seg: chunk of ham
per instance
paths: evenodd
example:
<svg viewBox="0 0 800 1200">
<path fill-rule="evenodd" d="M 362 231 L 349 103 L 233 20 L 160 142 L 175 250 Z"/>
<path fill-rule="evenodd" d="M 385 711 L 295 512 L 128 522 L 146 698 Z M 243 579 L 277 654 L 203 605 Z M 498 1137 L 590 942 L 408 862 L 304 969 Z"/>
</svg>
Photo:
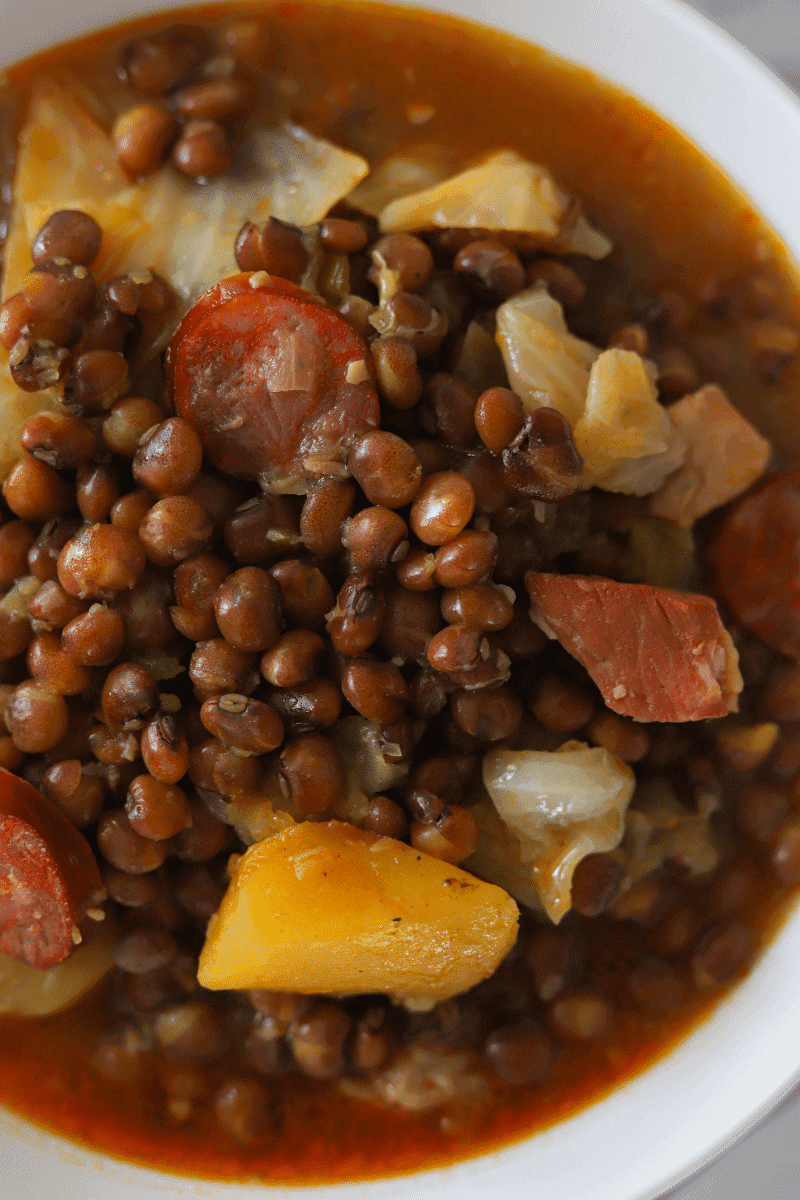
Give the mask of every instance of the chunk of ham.
<svg viewBox="0 0 800 1200">
<path fill-rule="evenodd" d="M 770 457 L 771 445 L 729 402 L 724 392 L 717 385 L 708 385 L 676 402 L 666 410 L 687 447 L 685 461 L 650 498 L 648 509 L 651 515 L 665 518 L 688 530 L 699 518 L 744 492 L 762 475 Z"/>
<path fill-rule="evenodd" d="M 621 583 L 604 578 L 529 572 L 524 580 L 531 600 L 530 618 L 551 638 L 556 639 L 585 667 L 600 690 L 609 709 L 639 721 L 678 722 L 725 716 L 738 708 L 737 697 L 742 688 L 737 651 L 721 621 L 714 601 L 707 596 L 688 594 L 644 584 Z"/>
</svg>

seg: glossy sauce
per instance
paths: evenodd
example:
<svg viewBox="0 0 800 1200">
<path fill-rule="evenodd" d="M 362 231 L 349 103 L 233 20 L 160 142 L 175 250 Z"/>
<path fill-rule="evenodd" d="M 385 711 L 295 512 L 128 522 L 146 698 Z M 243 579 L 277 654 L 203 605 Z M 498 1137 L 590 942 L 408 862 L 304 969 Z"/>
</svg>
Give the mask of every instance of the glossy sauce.
<svg viewBox="0 0 800 1200">
<path fill-rule="evenodd" d="M 716 378 L 789 456 L 800 448 L 800 427 L 788 402 L 800 385 L 797 361 L 770 383 L 746 362 L 728 366 L 750 316 L 722 319 L 727 283 L 755 269 L 771 272 L 784 314 L 798 313 L 784 253 L 739 193 L 685 139 L 633 100 L 581 70 L 509 38 L 438 16 L 353 7 L 286 4 L 263 8 L 275 45 L 272 95 L 276 114 L 290 116 L 314 132 L 378 161 L 386 154 L 423 141 L 446 144 L 458 162 L 505 145 L 549 166 L 562 186 L 581 197 L 589 217 L 616 243 L 613 259 L 590 270 L 591 336 L 602 341 L 663 288 L 697 298 L 698 311 L 678 340 L 694 355 L 704 377 Z M 86 1067 L 85 1047 L 120 1014 L 108 1012 L 105 988 L 69 1012 L 35 1023 L 8 1019 L 0 1024 L 0 1101 L 39 1124 L 120 1157 L 165 1169 L 216 1178 L 300 1182 L 348 1180 L 406 1172 L 473 1156 L 543 1128 L 597 1099 L 664 1053 L 713 1008 L 719 993 L 705 993 L 671 1018 L 643 1018 L 624 997 L 624 982 L 632 955 L 649 947 L 648 931 L 603 917 L 593 922 L 593 975 L 603 977 L 607 995 L 619 1003 L 619 1022 L 610 1040 L 565 1049 L 546 1083 L 517 1090 L 500 1083 L 490 1117 L 464 1114 L 459 1125 L 441 1129 L 436 1115 L 412 1117 L 343 1099 L 338 1087 L 289 1075 L 263 1079 L 271 1094 L 270 1135 L 260 1149 L 243 1150 L 223 1140 L 209 1111 L 185 1128 L 168 1124 L 161 1094 L 110 1083 Z M 163 17 L 57 50 L 8 72 L 12 93 L 24 89 L 33 72 L 70 71 L 97 81 L 113 110 L 120 87 L 112 80 L 117 47 L 137 29 L 163 23 Z M 729 829 L 743 859 L 752 862 L 760 880 L 745 915 L 761 939 L 769 938 L 789 889 L 769 879 L 762 854 Z M 192 19 L 219 19 L 219 7 L 191 13 Z M 422 126 L 408 116 L 434 110 Z"/>
</svg>

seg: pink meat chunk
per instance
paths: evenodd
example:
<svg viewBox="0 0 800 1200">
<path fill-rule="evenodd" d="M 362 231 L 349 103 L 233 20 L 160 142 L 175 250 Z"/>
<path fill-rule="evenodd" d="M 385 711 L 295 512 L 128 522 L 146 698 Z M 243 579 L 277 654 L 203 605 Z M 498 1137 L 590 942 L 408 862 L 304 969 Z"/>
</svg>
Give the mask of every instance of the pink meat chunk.
<svg viewBox="0 0 800 1200">
<path fill-rule="evenodd" d="M 742 688 L 737 651 L 721 621 L 714 601 L 707 596 L 682 593 L 650 585 L 620 583 L 606 578 L 529 572 L 524 580 L 531 600 L 530 616 L 549 638 L 556 639 L 586 668 L 612 711 L 643 722 L 677 722 L 722 717 L 738 709 L 737 697 Z"/>
<path fill-rule="evenodd" d="M 690 528 L 696 520 L 747 490 L 763 473 L 771 454 L 770 444 L 730 403 L 722 390 L 717 385 L 709 385 L 669 406 L 668 412 L 673 423 L 682 435 L 687 448 L 685 461 L 650 498 L 648 509 L 651 515 L 669 519 L 683 528 Z"/>
</svg>

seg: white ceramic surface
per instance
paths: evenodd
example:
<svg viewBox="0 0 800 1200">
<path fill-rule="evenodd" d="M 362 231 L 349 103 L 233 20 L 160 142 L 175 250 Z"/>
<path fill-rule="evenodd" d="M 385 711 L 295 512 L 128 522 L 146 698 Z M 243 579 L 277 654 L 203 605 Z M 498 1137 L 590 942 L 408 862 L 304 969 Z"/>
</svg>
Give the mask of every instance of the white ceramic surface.
<svg viewBox="0 0 800 1200">
<path fill-rule="evenodd" d="M 275 1200 L 381 1200 L 400 1196 L 423 1200 L 476 1200 L 497 1195 L 512 1200 L 650 1200 L 703 1165 L 750 1128 L 787 1092 L 800 1072 L 800 1034 L 796 1002 L 800 991 L 800 916 L 792 916 L 752 974 L 709 1020 L 664 1061 L 593 1107 L 549 1131 L 495 1154 L 445 1170 L 372 1184 L 312 1189 L 270 1189 Z M 648 102 L 708 152 L 749 195 L 800 260 L 800 106 L 792 94 L 734 42 L 677 0 L 508 0 L 501 6 L 488 0 L 408 0 L 414 4 L 460 14 L 513 32 L 592 68 Z M 87 1154 L 11 1118 L 0 1116 L 0 1193 L 8 1200 L 39 1200 L 48 1193 L 62 1200 L 143 1200 L 154 1195 L 200 1195 L 220 1200 L 263 1200 L 264 1189 L 182 1181 Z M 163 7 L 159 0 L 42 0 L 4 0 L 0 64 L 19 58 L 46 44 L 118 18 Z"/>
</svg>

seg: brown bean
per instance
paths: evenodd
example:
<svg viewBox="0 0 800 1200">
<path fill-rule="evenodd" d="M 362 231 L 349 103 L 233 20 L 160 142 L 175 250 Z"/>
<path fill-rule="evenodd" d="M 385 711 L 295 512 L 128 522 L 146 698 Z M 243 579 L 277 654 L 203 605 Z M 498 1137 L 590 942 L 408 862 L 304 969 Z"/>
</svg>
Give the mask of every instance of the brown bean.
<svg viewBox="0 0 800 1200">
<path fill-rule="evenodd" d="M 203 81 L 184 89 L 177 95 L 177 111 L 184 120 L 213 120 L 225 123 L 233 123 L 239 120 L 249 112 L 255 100 L 255 88 L 250 79 L 243 75 L 229 75 Z"/>
<path fill-rule="evenodd" d="M 270 1113 L 267 1095 L 262 1085 L 256 1079 L 235 1077 L 228 1080 L 221 1086 L 214 1099 L 214 1111 L 218 1124 L 231 1139 L 241 1145 L 255 1146 L 266 1138 L 270 1125 Z"/>
<path fill-rule="evenodd" d="M 103 786 L 97 776 L 83 773 L 80 759 L 59 760 L 50 766 L 44 774 L 41 787 L 44 794 L 58 806 L 78 828 L 82 829 L 94 824 L 102 811 L 105 798 Z"/>
<path fill-rule="evenodd" d="M 288 625 L 305 629 L 320 630 L 324 627 L 327 615 L 334 605 L 334 594 L 328 581 L 319 569 L 295 559 L 285 559 L 270 569 L 270 574 L 278 583 L 281 590 L 282 609 Z"/>
<path fill-rule="evenodd" d="M 96 415 L 102 415 L 109 411 L 115 402 L 123 396 L 129 387 L 128 364 L 123 354 L 115 350 L 102 348 L 90 349 L 78 347 L 83 350 L 75 359 L 65 399 L 83 411 Z"/>
<path fill-rule="evenodd" d="M 588 855 L 579 862 L 573 875 L 571 887 L 572 908 L 583 916 L 594 917 L 607 910 L 618 898 L 627 875 L 626 867 L 611 854 L 598 853 Z"/>
<path fill-rule="evenodd" d="M 119 497 L 113 504 L 109 513 L 109 520 L 112 525 L 138 534 L 138 528 L 152 504 L 154 498 L 146 491 L 133 491 Z"/>
<path fill-rule="evenodd" d="M 408 552 L 408 527 L 398 514 L 384 506 L 373 506 L 362 510 L 344 523 L 342 542 L 350 554 L 353 566 L 357 569 L 367 571 L 385 569 L 388 565 L 400 562 Z"/>
<path fill-rule="evenodd" d="M 509 389 L 501 387 L 494 387 L 482 393 L 477 402 L 474 413 L 475 427 L 481 439 L 489 451 L 498 455 L 515 439 L 523 427 L 525 416 L 521 401 L 517 395 Z"/>
<path fill-rule="evenodd" d="M 401 438 L 382 429 L 365 434 L 356 441 L 348 457 L 348 466 L 365 493 L 370 503 L 393 509 L 400 508 L 411 502 L 418 492 L 422 476 L 422 469 L 418 458 L 413 449 Z"/>
<path fill-rule="evenodd" d="M 419 411 L 420 419 L 427 431 L 448 445 L 463 448 L 472 446 L 477 440 L 475 417 L 477 394 L 469 384 L 452 375 L 437 372 L 427 380 L 424 391 L 423 403 Z"/>
<path fill-rule="evenodd" d="M 74 469 L 87 460 L 95 452 L 96 442 L 94 433 L 86 422 L 73 415 L 52 410 L 47 410 L 36 414 L 27 421 L 22 429 L 21 442 L 24 449 L 35 458 L 57 470 Z"/>
<path fill-rule="evenodd" d="M 287 733 L 292 735 L 327 729 L 333 725 L 339 716 L 342 698 L 340 690 L 333 681 L 324 676 L 318 676 L 308 682 L 291 687 L 277 690 L 270 696 L 269 703 L 281 718 Z"/>
<path fill-rule="evenodd" d="M 214 602 L 214 612 L 219 629 L 225 639 L 237 649 L 252 652 L 265 651 L 275 644 L 281 633 L 281 590 L 274 577 L 260 567 L 243 567 L 226 578 L 217 591 Z"/>
<path fill-rule="evenodd" d="M 327 614 L 326 627 L 335 648 L 341 653 L 349 657 L 362 654 L 374 643 L 381 631 L 385 607 L 384 594 L 378 587 L 374 576 L 370 571 L 348 577 L 337 595 L 335 607 Z"/>
<path fill-rule="evenodd" d="M 37 591 L 28 601 L 28 611 L 31 618 L 40 624 L 36 627 L 48 632 L 54 629 L 62 629 L 72 620 L 86 611 L 86 603 L 68 594 L 56 580 L 48 580 L 41 584 Z"/>
<path fill-rule="evenodd" d="M 323 734 L 310 733 L 295 738 L 287 742 L 281 754 L 280 780 L 282 788 L 290 800 L 294 811 L 300 816 L 316 815 L 325 812 L 343 795 L 346 787 L 346 778 L 340 755 L 334 743 Z"/>
<path fill-rule="evenodd" d="M 461 476 L 454 472 L 444 471 L 427 477 L 423 482 L 413 501 L 410 514 L 410 524 L 414 532 L 421 541 L 429 545 L 442 546 L 460 534 L 474 513 L 475 495 L 471 485 Z"/>
<path fill-rule="evenodd" d="M 501 453 L 502 470 L 505 483 L 516 495 L 526 499 L 547 502 L 558 502 L 574 494 L 580 485 L 583 462 L 575 447 L 570 426 L 562 414 L 553 408 L 540 407 L 526 417 L 523 427 L 513 440 Z"/>
<path fill-rule="evenodd" d="M 430 639 L 440 628 L 442 624 L 437 597 L 430 592 L 410 592 L 402 587 L 387 592 L 385 599 L 385 612 L 380 634 L 380 643 L 392 659 L 401 659 L 407 662 L 427 663 L 426 652 Z"/>
<path fill-rule="evenodd" d="M 480 239 L 469 243 L 458 252 L 453 263 L 453 270 L 464 279 L 482 295 L 488 295 L 492 300 L 503 301 L 522 290 L 526 283 L 525 270 L 515 252 L 494 239 Z"/>
<path fill-rule="evenodd" d="M 130 825 L 139 834 L 156 842 L 171 838 L 187 827 L 191 820 L 190 808 L 184 792 L 178 787 L 158 781 L 149 774 L 137 775 L 129 786 L 125 807 Z"/>
<path fill-rule="evenodd" d="M 439 348 L 447 333 L 447 318 L 433 307 L 427 299 L 408 291 L 399 291 L 379 306 L 369 318 L 370 324 L 383 336 L 396 336 L 406 339 L 414 350 L 418 358 L 425 359 L 431 357 Z"/>
<path fill-rule="evenodd" d="M 50 465 L 26 454 L 14 466 L 3 484 L 2 491 L 7 505 L 15 515 L 25 521 L 38 522 L 45 521 L 57 514 L 68 512 L 72 506 L 72 498 L 65 482 Z"/>
<path fill-rule="evenodd" d="M 27 558 L 28 571 L 43 583 L 56 578 L 58 558 L 62 550 L 80 528 L 80 523 L 77 517 L 71 515 L 66 517 L 56 518 L 45 523 L 30 549 Z"/>
<path fill-rule="evenodd" d="M 202 464 L 203 451 L 199 436 L 188 422 L 179 417 L 171 417 L 152 428 L 143 435 L 133 457 L 132 472 L 136 482 L 159 497 L 174 496 L 187 490 L 196 479 Z"/>
<path fill-rule="evenodd" d="M 154 402 L 144 397 L 128 396 L 115 403 L 101 424 L 101 435 L 106 446 L 115 454 L 132 459 L 144 434 L 163 421 L 163 412 Z"/>
<path fill-rule="evenodd" d="M 41 683 L 52 688 L 62 696 L 71 696 L 79 694 L 88 688 L 91 678 L 89 671 L 84 667 L 75 664 L 62 648 L 60 637 L 54 633 L 44 633 L 37 636 L 28 647 L 27 662 L 28 668 L 32 676 Z"/>
<path fill-rule="evenodd" d="M 373 339 L 370 344 L 370 350 L 374 365 L 377 385 L 381 398 L 392 408 L 403 411 L 413 408 L 421 398 L 423 390 L 423 381 L 418 366 L 417 354 L 412 344 L 403 337 L 388 335 Z M 369 321 L 369 311 L 366 316 Z"/>
<path fill-rule="evenodd" d="M 142 178 L 155 172 L 164 162 L 171 146 L 179 132 L 179 125 L 170 112 L 156 103 L 142 103 L 122 113 L 115 122 L 111 134 L 116 154 L 122 166 L 135 178 Z"/>
<path fill-rule="evenodd" d="M 342 525 L 353 512 L 356 497 L 355 488 L 350 481 L 329 479 L 315 484 L 307 494 L 300 517 L 300 532 L 308 550 L 324 557 L 334 557 L 342 552 Z"/>
<path fill-rule="evenodd" d="M 780 880 L 785 883 L 795 883 L 800 881 L 800 817 L 793 816 L 783 822 L 776 834 L 771 850 L 770 860 L 773 873 Z"/>
<path fill-rule="evenodd" d="M 736 821 L 740 829 L 748 836 L 765 843 L 771 840 L 789 810 L 789 804 L 786 794 L 778 787 L 763 780 L 757 780 L 741 789 L 736 808 Z"/>
<path fill-rule="evenodd" d="M 190 753 L 189 777 L 196 787 L 229 796 L 256 791 L 261 778 L 261 767 L 258 757 L 239 754 L 214 737 L 194 746 Z"/>
<path fill-rule="evenodd" d="M 32 754 L 42 753 L 56 746 L 66 734 L 69 724 L 69 711 L 66 701 L 54 688 L 37 680 L 28 680 L 17 685 L 8 699 L 5 715 L 5 723 L 16 747 L 25 753 Z"/>
<path fill-rule="evenodd" d="M 110 725 L 126 729 L 141 729 L 142 717 L 157 707 L 160 699 L 158 685 L 146 669 L 135 662 L 118 664 L 106 677 L 101 696 L 101 702 L 105 721 Z"/>
<path fill-rule="evenodd" d="M 495 631 L 503 629 L 510 623 L 513 615 L 513 604 L 507 590 L 492 584 L 475 584 L 470 586 L 447 589 L 442 594 L 440 602 L 442 615 L 449 623 L 470 625 L 486 631 Z"/>
<path fill-rule="evenodd" d="M 244 753 L 253 754 L 266 753 L 276 748 L 283 739 L 284 729 L 280 718 L 270 705 L 237 693 L 226 693 L 205 701 L 201 709 L 201 721 L 210 734 Z"/>
<path fill-rule="evenodd" d="M 556 258 L 543 258 L 535 261 L 527 268 L 526 279 L 529 286 L 534 286 L 540 282 L 545 283 L 550 294 L 559 301 L 567 312 L 574 312 L 583 304 L 587 290 L 585 285 L 575 270 Z"/>
<path fill-rule="evenodd" d="M 309 681 L 317 674 L 325 647 L 324 639 L 311 630 L 294 630 L 283 634 L 271 649 L 264 654 L 261 660 L 261 673 L 267 681 L 277 687 L 292 687 Z"/>
<path fill-rule="evenodd" d="M 194 862 L 205 862 L 213 858 L 223 850 L 228 842 L 229 830 L 224 823 L 212 815 L 199 798 L 190 796 L 189 801 L 192 823 L 170 840 L 169 849 L 171 854 L 183 861 Z M 167 844 L 158 842 L 159 847 Z"/>
<path fill-rule="evenodd" d="M 160 782 L 168 784 L 178 783 L 188 771 L 190 756 L 188 743 L 185 733 L 174 716 L 169 713 L 159 712 L 149 718 L 143 729 L 141 739 L 141 752 L 144 763 L 149 773 Z"/>
<path fill-rule="evenodd" d="M 554 1048 L 550 1039 L 538 1023 L 533 1018 L 524 1018 L 514 1024 L 501 1027 L 493 1032 L 484 1044 L 484 1053 L 499 1076 L 507 1082 L 519 1086 L 529 1084 L 543 1078 L 550 1070 L 554 1056 Z"/>
<path fill-rule="evenodd" d="M 211 179 L 223 174 L 232 166 L 233 160 L 227 135 L 223 126 L 216 121 L 208 120 L 194 120 L 187 123 L 182 134 L 173 146 L 171 157 L 175 166 L 184 173 L 197 179 Z"/>
<path fill-rule="evenodd" d="M 211 538 L 213 530 L 208 513 L 201 504 L 185 495 L 166 496 L 150 508 L 139 527 L 138 536 L 148 558 L 158 567 L 173 567 L 192 555 L 197 554 Z"/>
<path fill-rule="evenodd" d="M 168 965 L 177 955 L 178 947 L 174 938 L 166 930 L 144 926 L 128 930 L 119 936 L 114 946 L 114 960 L 117 967 L 130 974 L 141 975 Z"/>
<path fill-rule="evenodd" d="M 356 658 L 348 663 L 342 677 L 342 692 L 344 696 L 360 715 L 372 721 L 383 724 L 398 720 L 405 708 L 409 698 L 409 687 L 397 667 L 392 662 L 378 662 L 365 658 Z"/>
<path fill-rule="evenodd" d="M 637 1006 L 645 1012 L 660 1015 L 665 1015 L 678 1009 L 685 1001 L 688 989 L 685 979 L 675 968 L 658 958 L 648 958 L 630 972 L 628 979 L 628 989 Z"/>
<path fill-rule="evenodd" d="M 475 818 L 469 809 L 458 806 L 453 806 L 444 809 L 434 822 L 413 822 L 410 831 L 410 842 L 415 848 L 436 858 L 454 864 L 460 863 L 476 850 L 479 837 L 479 829 Z"/>
<path fill-rule="evenodd" d="M 236 649 L 223 639 L 215 638 L 198 644 L 192 654 L 189 666 L 189 676 L 193 684 L 204 692 L 210 694 L 219 694 L 227 692 L 251 693 L 258 684 L 258 675 L 254 672 L 255 660 L 252 654 Z"/>
<path fill-rule="evenodd" d="M 554 1031 L 560 1038 L 569 1041 L 585 1041 L 604 1040 L 610 1036 L 615 1023 L 615 1013 L 610 1004 L 598 996 L 587 993 L 568 996 L 557 999 L 550 1005 L 549 1018 Z"/>
<path fill-rule="evenodd" d="M 161 96 L 187 82 L 199 67 L 208 50 L 208 37 L 205 31 L 197 26 L 185 24 L 176 24 L 154 32 L 148 33 L 125 46 L 122 51 L 120 61 L 120 72 L 123 79 L 141 93 L 150 96 Z"/>
<path fill-rule="evenodd" d="M 603 746 L 625 762 L 635 763 L 644 759 L 650 751 L 650 736 L 647 730 L 637 723 L 603 709 L 592 718 L 587 727 L 587 736 L 594 745 Z"/>
<path fill-rule="evenodd" d="M 368 240 L 368 234 L 364 225 L 354 220 L 338 218 L 327 218 L 320 222 L 319 229 L 320 242 L 327 252 L 335 254 L 352 254 L 357 253 L 364 248 Z"/>
<path fill-rule="evenodd" d="M 114 867 L 131 875 L 146 874 L 158 868 L 165 860 L 168 846 L 163 842 L 156 842 L 137 833 L 131 826 L 127 816 L 123 809 L 113 809 L 107 811 L 101 816 L 97 826 L 97 841 L 99 850 L 105 859 Z"/>
<path fill-rule="evenodd" d="M 709 990 L 728 980 L 740 970 L 750 958 L 756 946 L 756 939 L 753 930 L 739 920 L 728 920 L 716 923 L 704 933 L 694 948 L 691 961 L 692 971 L 696 986 L 702 990 Z"/>
<path fill-rule="evenodd" d="M 407 839 L 409 829 L 407 817 L 401 806 L 390 798 L 385 796 L 372 796 L 369 802 L 367 812 L 362 824 L 363 828 L 380 836 L 390 837 L 399 840 Z"/>
<path fill-rule="evenodd" d="M 165 1054 L 186 1061 L 208 1061 L 221 1057 L 227 1048 L 227 1039 L 220 1019 L 215 1009 L 209 1002 L 194 1000 L 161 1011 L 154 1017 L 153 1030 L 157 1043 Z"/>
<path fill-rule="evenodd" d="M 248 221 L 242 228 L 237 237 L 234 251 L 237 264 L 243 271 L 264 271 L 295 282 L 299 281 L 309 262 L 309 253 L 304 244 L 301 233 L 296 227 L 270 216 L 261 226 Z"/>
<path fill-rule="evenodd" d="M 388 234 L 378 239 L 371 248 L 370 256 L 374 265 L 369 277 L 377 284 L 379 270 L 388 268 L 397 278 L 397 285 L 401 290 L 412 293 L 423 291 L 432 273 L 434 262 L 432 253 L 426 244 L 420 238 L 407 234 Z"/>
<path fill-rule="evenodd" d="M 583 727 L 591 718 L 595 709 L 595 700 L 583 687 L 564 677 L 552 674 L 548 674 L 537 680 L 528 698 L 528 707 L 540 723 L 549 729 L 559 733 L 572 733 Z"/>
<path fill-rule="evenodd" d="M 352 1020 L 339 1005 L 325 1001 L 318 1001 L 307 1015 L 292 1026 L 289 1032 L 289 1043 L 295 1061 L 303 1073 L 317 1079 L 331 1078 L 339 1074 L 344 1064 L 344 1045 L 352 1027 Z"/>
<path fill-rule="evenodd" d="M 20 520 L 5 521 L 0 528 L 0 589 L 5 591 L 11 588 L 16 578 L 26 573 L 28 553 L 34 543 L 35 537 L 34 527 Z M 38 592 L 31 599 L 35 599 Z"/>
<path fill-rule="evenodd" d="M 75 663 L 86 666 L 105 666 L 114 661 L 122 649 L 126 633 L 124 621 L 118 613 L 100 604 L 95 604 L 86 612 L 70 620 L 62 629 L 62 645 L 65 652 Z"/>
<path fill-rule="evenodd" d="M 31 245 L 31 257 L 36 264 L 59 258 L 67 259 L 71 263 L 91 266 L 99 252 L 102 236 L 101 228 L 91 216 L 80 210 L 59 210 L 52 214 L 38 232 Z"/>
<path fill-rule="evenodd" d="M 142 576 L 146 562 L 145 550 L 139 538 L 130 532 L 110 525 L 95 524 L 84 529 L 65 545 L 59 556 L 57 569 L 59 581 L 68 593 L 81 599 L 110 600 L 119 592 L 133 588 Z"/>
<path fill-rule="evenodd" d="M 517 695 L 505 686 L 489 690 L 458 690 L 450 696 L 450 707 L 454 720 L 460 729 L 481 741 L 499 741 L 512 735 L 522 719 L 522 704 Z"/>
</svg>

